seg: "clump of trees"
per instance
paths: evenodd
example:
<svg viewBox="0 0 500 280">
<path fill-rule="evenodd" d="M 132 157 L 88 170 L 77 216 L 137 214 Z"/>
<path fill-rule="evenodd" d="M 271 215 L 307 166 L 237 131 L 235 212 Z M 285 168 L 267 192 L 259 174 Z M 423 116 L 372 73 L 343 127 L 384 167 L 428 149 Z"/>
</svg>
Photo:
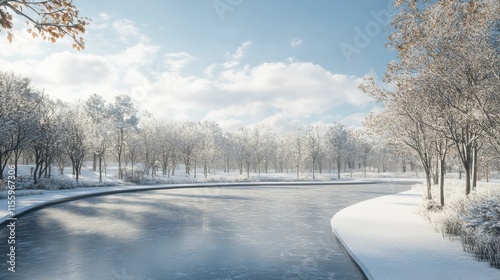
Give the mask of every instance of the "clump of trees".
<svg viewBox="0 0 500 280">
<path fill-rule="evenodd" d="M 476 186 L 479 169 L 492 164 L 494 159 L 498 159 L 500 150 L 500 2 L 493 0 L 477 0 L 457 1 L 451 0 L 429 1 L 397 0 L 395 6 L 400 9 L 392 22 L 394 30 L 390 37 L 390 45 L 398 52 L 398 61 L 390 62 L 382 85 L 374 74 L 367 75 L 359 88 L 384 104 L 382 113 L 370 115 L 366 125 L 392 143 L 410 148 L 419 158 L 427 177 L 428 198 L 432 199 L 430 190 L 432 177 L 440 177 L 441 205 L 444 204 L 443 186 L 446 160 L 452 155 L 459 159 L 465 177 L 464 192 L 467 196 Z M 432 174 L 439 171 L 438 176 Z"/>
<path fill-rule="evenodd" d="M 43 178 L 51 177 L 52 166 L 58 166 L 59 172 L 64 173 L 64 167 L 70 165 L 77 182 L 84 162 L 90 154 L 99 160 L 100 166 L 107 153 L 111 152 L 117 159 L 119 163 L 122 159 L 123 149 L 132 129 L 137 127 L 138 122 L 133 104 L 128 96 L 118 96 L 112 104 L 106 105 L 100 96 L 92 96 L 86 103 L 68 104 L 50 99 L 41 92 L 31 87 L 29 79 L 12 73 L 0 72 L 0 97 L 3 101 L 0 106 L 0 179 L 2 179 L 4 169 L 9 162 L 16 167 L 15 171 L 17 177 L 17 167 L 21 158 L 24 164 L 33 164 L 32 178 L 35 185 Z"/>
</svg>

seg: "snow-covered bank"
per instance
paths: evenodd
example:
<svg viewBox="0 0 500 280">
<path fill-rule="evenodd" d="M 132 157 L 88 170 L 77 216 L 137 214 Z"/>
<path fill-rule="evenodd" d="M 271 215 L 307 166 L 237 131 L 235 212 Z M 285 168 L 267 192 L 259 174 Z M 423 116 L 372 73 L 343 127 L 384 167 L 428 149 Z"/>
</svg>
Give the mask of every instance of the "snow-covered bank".
<svg viewBox="0 0 500 280">
<path fill-rule="evenodd" d="M 410 191 L 402 193 L 386 196 L 362 202 L 341 210 L 333 217 L 331 222 L 334 232 L 370 279 L 500 279 L 500 270 L 491 268 L 487 262 L 477 262 L 472 254 L 464 252 L 459 241 L 451 241 L 433 230 L 431 226 L 421 217 L 415 211 L 422 200 L 422 193 L 415 191 Z"/>
</svg>

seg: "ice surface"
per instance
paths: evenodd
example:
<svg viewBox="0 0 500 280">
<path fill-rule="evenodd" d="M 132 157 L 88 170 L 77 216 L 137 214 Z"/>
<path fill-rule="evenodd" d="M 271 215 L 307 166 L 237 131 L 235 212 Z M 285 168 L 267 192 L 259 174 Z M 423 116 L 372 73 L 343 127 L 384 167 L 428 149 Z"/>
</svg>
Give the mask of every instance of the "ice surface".
<svg viewBox="0 0 500 280">
<path fill-rule="evenodd" d="M 51 206 L 22 216 L 18 221 L 18 271 L 16 275 L 6 274 L 5 264 L 1 265 L 0 279 L 29 279 L 34 276 L 38 279 L 363 279 L 359 272 L 349 259 L 345 257 L 332 235 L 329 223 L 333 214 L 343 208 L 356 202 L 409 188 L 388 184 L 359 185 L 299 186 L 265 186 L 161 190 L 146 192 L 116 194 L 78 200 Z M 0 243 L 0 251 L 7 250 L 4 243 Z M 0 236 L 4 240 L 5 230 L 0 229 Z"/>
</svg>

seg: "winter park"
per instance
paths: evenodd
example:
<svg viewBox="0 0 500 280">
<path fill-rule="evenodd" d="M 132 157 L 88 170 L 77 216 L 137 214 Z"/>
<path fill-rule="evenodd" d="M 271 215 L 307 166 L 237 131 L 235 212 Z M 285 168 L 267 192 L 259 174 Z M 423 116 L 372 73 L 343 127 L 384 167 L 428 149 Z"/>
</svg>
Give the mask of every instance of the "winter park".
<svg viewBox="0 0 500 280">
<path fill-rule="evenodd" d="M 0 273 L 0 279 L 483 279 L 500 279 L 500 2 L 496 0 L 462 0 L 310 1 L 216 0 L 120 1 L 49 0 L 45 1 L 0 0 Z"/>
</svg>

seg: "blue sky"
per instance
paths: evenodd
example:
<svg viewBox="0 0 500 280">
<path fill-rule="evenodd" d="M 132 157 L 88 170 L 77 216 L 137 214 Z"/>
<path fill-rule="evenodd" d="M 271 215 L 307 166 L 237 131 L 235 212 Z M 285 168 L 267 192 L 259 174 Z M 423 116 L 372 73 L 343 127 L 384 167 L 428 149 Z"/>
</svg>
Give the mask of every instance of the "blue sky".
<svg viewBox="0 0 500 280">
<path fill-rule="evenodd" d="M 360 79 L 372 69 L 381 77 L 389 61 L 395 59 L 395 53 L 385 47 L 389 33 L 388 16 L 394 11 L 390 8 L 392 1 L 277 0 L 273 1 L 255 0 L 232 0 L 120 1 L 91 1 L 75 0 L 82 14 L 94 19 L 85 35 L 86 49 L 80 53 L 71 49 L 69 40 L 63 40 L 53 44 L 31 39 L 18 22 L 13 45 L 0 40 L 0 70 L 11 70 L 30 77 L 38 88 L 43 88 L 47 94 L 68 101 L 85 98 L 96 92 L 111 100 L 116 94 L 129 94 L 141 110 L 147 110 L 160 118 L 187 120 L 215 120 L 224 128 L 234 130 L 242 126 L 261 123 L 284 131 L 294 126 L 338 121 L 357 127 L 365 115 L 377 107 L 357 89 Z"/>
</svg>

